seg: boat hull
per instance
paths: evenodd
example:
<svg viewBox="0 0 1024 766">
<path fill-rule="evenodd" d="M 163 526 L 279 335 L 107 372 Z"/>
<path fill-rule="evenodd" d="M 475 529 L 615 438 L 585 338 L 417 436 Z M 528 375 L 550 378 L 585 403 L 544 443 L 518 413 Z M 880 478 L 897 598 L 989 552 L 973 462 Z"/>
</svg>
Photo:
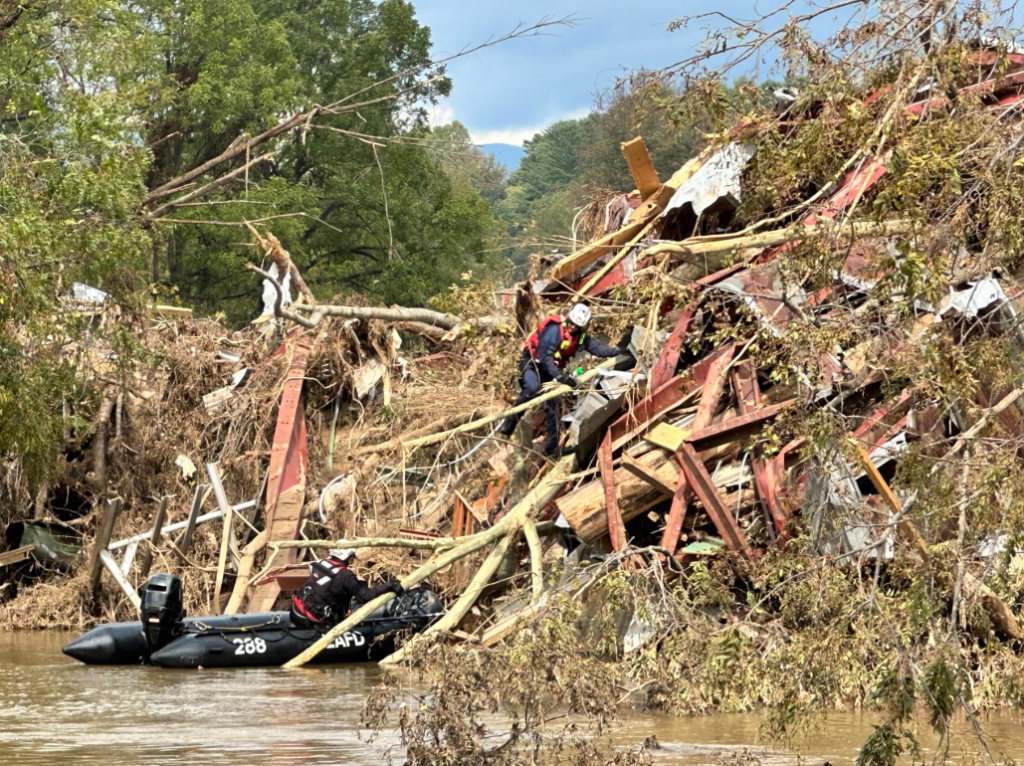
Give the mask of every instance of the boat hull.
<svg viewBox="0 0 1024 766">
<path fill-rule="evenodd" d="M 101 625 L 63 647 L 64 654 L 87 664 L 100 665 L 129 665 L 152 664 L 160 667 L 181 669 L 279 666 L 296 656 L 322 637 L 327 629 L 298 627 L 292 624 L 290 612 L 272 612 L 247 615 L 225 615 L 184 619 L 179 625 L 174 639 L 151 653 L 140 621 Z M 384 606 L 354 628 L 340 635 L 312 661 L 319 663 L 342 663 L 378 660 L 393 652 L 397 636 L 421 631 L 444 612 L 440 600 L 428 589 L 410 592 Z"/>
</svg>

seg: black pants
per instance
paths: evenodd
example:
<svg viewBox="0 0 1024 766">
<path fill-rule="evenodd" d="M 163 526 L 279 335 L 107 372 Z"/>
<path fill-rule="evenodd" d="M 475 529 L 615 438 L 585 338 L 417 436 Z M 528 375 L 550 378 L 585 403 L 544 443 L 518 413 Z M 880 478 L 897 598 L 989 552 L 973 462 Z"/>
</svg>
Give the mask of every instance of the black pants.
<svg viewBox="0 0 1024 766">
<path fill-rule="evenodd" d="M 525 356 L 521 362 L 519 383 L 521 390 L 520 395 L 516 401 L 515 406 L 523 404 L 537 396 L 543 384 L 552 380 L 545 370 L 531 358 Z M 559 444 L 559 432 L 561 409 L 561 397 L 557 397 L 543 403 L 546 417 L 547 435 L 544 444 L 545 451 L 550 454 L 555 452 Z M 508 417 L 501 428 L 501 432 L 507 435 L 511 435 L 522 416 L 521 412 Z"/>
</svg>

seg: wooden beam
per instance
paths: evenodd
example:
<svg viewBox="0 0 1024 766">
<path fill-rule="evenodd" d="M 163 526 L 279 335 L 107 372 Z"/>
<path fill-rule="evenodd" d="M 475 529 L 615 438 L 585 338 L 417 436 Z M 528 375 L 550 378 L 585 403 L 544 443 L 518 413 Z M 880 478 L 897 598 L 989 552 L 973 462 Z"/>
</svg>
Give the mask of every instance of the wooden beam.
<svg viewBox="0 0 1024 766">
<path fill-rule="evenodd" d="M 666 481 L 654 471 L 627 454 L 622 454 L 622 466 L 631 473 L 642 480 L 646 482 L 651 486 L 667 495 L 671 495 L 675 492 L 675 487 Z"/>
<path fill-rule="evenodd" d="M 98 561 L 107 569 L 134 607 L 139 611 L 141 604 L 141 600 L 136 590 L 127 579 L 118 563 L 106 549 L 99 551 Z"/>
<path fill-rule="evenodd" d="M 139 545 L 139 541 L 132 541 L 127 547 L 120 563 L 120 570 L 125 577 L 127 577 L 131 569 Z"/>
<path fill-rule="evenodd" d="M 182 563 L 184 563 L 184 556 L 186 556 L 191 545 L 198 517 L 202 506 L 212 489 L 210 485 L 204 484 L 198 484 L 194 494 L 191 510 L 186 525 L 185 530 L 177 546 Z"/>
<path fill-rule="evenodd" d="M 685 429 L 663 423 L 657 425 L 643 437 L 646 441 L 670 452 L 675 452 L 679 450 L 691 432 L 691 429 Z"/>
<path fill-rule="evenodd" d="M 656 191 L 660 185 L 657 173 L 642 137 L 639 136 L 621 144 L 621 150 L 642 199 L 646 199 Z"/>
<path fill-rule="evenodd" d="M 864 447 L 858 442 L 853 442 L 861 466 L 869 479 L 894 514 L 902 514 L 902 506 L 891 488 L 878 471 Z M 912 523 L 908 519 L 900 517 L 899 530 L 906 540 L 912 544 L 925 563 L 929 561 L 930 553 L 926 544 Z"/>
<path fill-rule="evenodd" d="M 145 581 L 151 569 L 153 560 L 153 550 L 160 542 L 167 508 L 170 500 L 170 496 L 164 494 L 161 498 L 154 520 L 151 536 L 149 542 L 144 551 L 139 566 L 139 575 L 140 581 Z"/>
<path fill-rule="evenodd" d="M 35 549 L 36 545 L 28 545 L 8 552 L 0 553 L 0 568 L 12 565 L 18 563 L 27 559 Z"/>
<path fill-rule="evenodd" d="M 613 549 L 617 552 L 625 548 L 627 544 L 623 520 L 618 505 L 615 486 L 610 432 L 606 431 L 605 436 L 598 450 L 598 457 L 601 479 L 604 489 L 608 521 L 608 531 Z"/>
<path fill-rule="evenodd" d="M 228 553 L 233 514 L 231 505 L 228 501 L 222 485 L 216 463 L 208 463 L 207 469 L 215 495 L 221 510 L 224 523 L 217 569 L 213 599 L 212 614 L 219 614 L 221 610 L 220 599 Z"/>
<path fill-rule="evenodd" d="M 105 552 L 111 538 L 115 521 L 121 509 L 122 502 L 119 496 L 109 500 L 100 529 L 95 540 L 90 559 L 90 589 L 93 596 L 98 592 L 103 563 L 100 553 Z"/>
</svg>

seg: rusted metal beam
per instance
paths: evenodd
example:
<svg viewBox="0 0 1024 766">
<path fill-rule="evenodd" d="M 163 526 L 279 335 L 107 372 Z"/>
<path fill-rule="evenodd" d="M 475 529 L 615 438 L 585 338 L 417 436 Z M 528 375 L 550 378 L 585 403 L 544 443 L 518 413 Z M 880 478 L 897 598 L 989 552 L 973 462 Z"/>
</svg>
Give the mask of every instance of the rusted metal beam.
<svg viewBox="0 0 1024 766">
<path fill-rule="evenodd" d="M 788 517 L 778 497 L 776 476 L 762 456 L 762 451 L 759 446 L 755 448 L 752 463 L 757 493 L 766 516 L 772 523 L 779 534 L 780 544 L 787 540 L 786 527 Z M 732 382 L 741 415 L 750 415 L 757 411 L 761 403 L 761 397 L 753 364 L 749 359 L 732 368 Z"/>
<path fill-rule="evenodd" d="M 608 430 L 611 434 L 613 450 L 618 449 L 645 431 L 659 418 L 684 402 L 691 393 L 691 387 L 686 386 L 683 377 L 675 377 L 665 383 L 622 415 Z"/>
<path fill-rule="evenodd" d="M 688 308 L 682 312 L 666 344 L 652 369 L 650 379 L 650 389 L 656 391 L 666 382 L 673 378 L 676 370 L 683 347 L 688 337 L 696 311 Z"/>
<path fill-rule="evenodd" d="M 692 430 L 696 431 L 710 426 L 726 383 L 726 377 L 725 372 L 735 355 L 736 349 L 735 344 L 730 344 L 714 360 L 708 368 Z"/>
<path fill-rule="evenodd" d="M 610 539 L 614 551 L 618 552 L 626 547 L 626 538 L 624 526 L 617 500 L 614 479 L 614 471 L 610 431 L 606 432 L 605 436 L 598 450 L 598 457 L 601 479 L 604 489 Z"/>
<path fill-rule="evenodd" d="M 682 461 L 677 452 L 674 456 L 682 469 L 673 492 L 673 497 L 662 538 L 660 546 L 668 551 L 670 555 L 675 553 L 680 539 L 682 527 L 690 497 L 692 493 Z"/>
<path fill-rule="evenodd" d="M 908 402 L 912 390 L 908 388 L 897 397 L 884 405 L 868 417 L 864 421 L 854 432 L 854 436 L 859 439 L 863 437 L 874 428 L 878 425 L 894 410 L 901 407 Z"/>
<path fill-rule="evenodd" d="M 467 513 L 467 506 L 465 501 L 462 497 L 460 493 L 455 491 L 455 506 L 453 524 L 453 537 L 462 537 L 465 520 Z"/>
<path fill-rule="evenodd" d="M 688 483 L 701 502 L 729 550 L 739 553 L 749 560 L 751 555 L 745 535 L 729 511 L 699 456 L 691 444 L 684 444 L 677 454 L 679 458 Z"/>
<path fill-rule="evenodd" d="M 791 399 L 784 402 L 701 429 L 690 433 L 686 440 L 695 450 L 701 451 L 733 442 L 760 431 L 766 424 L 772 421 L 783 411 L 796 403 L 797 399 Z"/>
</svg>

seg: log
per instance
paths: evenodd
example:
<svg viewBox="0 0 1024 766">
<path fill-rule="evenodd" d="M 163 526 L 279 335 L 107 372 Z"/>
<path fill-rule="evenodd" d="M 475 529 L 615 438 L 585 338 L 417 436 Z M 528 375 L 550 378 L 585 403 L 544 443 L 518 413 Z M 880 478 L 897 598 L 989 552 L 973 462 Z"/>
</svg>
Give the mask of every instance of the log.
<svg viewBox="0 0 1024 766">
<path fill-rule="evenodd" d="M 687 240 L 676 243 L 660 243 L 646 249 L 644 255 L 650 257 L 667 254 L 695 257 L 729 253 L 735 250 L 760 249 L 799 240 L 808 240 L 815 237 L 831 235 L 851 235 L 855 237 L 875 237 L 907 233 L 912 230 L 912 222 L 903 220 L 876 223 L 869 221 L 837 226 L 822 218 L 817 225 L 809 227 L 802 225 L 753 235 L 709 241 Z"/>
<path fill-rule="evenodd" d="M 604 486 L 599 479 L 583 485 L 555 501 L 556 507 L 564 516 L 578 537 L 585 543 L 595 543 L 608 533 L 608 517 L 605 502 Z M 665 499 L 666 495 L 662 490 L 654 487 L 647 481 L 639 478 L 628 468 L 620 467 L 614 471 L 613 479 L 623 524 L 634 518 Z M 663 485 L 676 486 L 680 469 L 670 459 L 665 451 L 656 449 L 638 458 L 636 463 L 648 472 L 655 474 Z"/>
<path fill-rule="evenodd" d="M 458 546 L 433 558 L 400 582 L 407 589 L 417 585 L 442 569 L 472 553 L 517 531 L 526 519 L 532 519 L 557 493 L 568 479 L 575 461 L 575 457 L 566 457 L 559 462 L 548 476 L 500 521 L 491 528 L 462 539 Z M 282 667 L 289 668 L 301 667 L 315 657 L 341 634 L 357 625 L 379 608 L 394 598 L 394 594 L 388 593 L 377 597 L 353 612 L 350 616 L 334 627 L 313 645 Z M 422 638 L 436 631 L 437 623 L 417 638 Z"/>
<path fill-rule="evenodd" d="M 345 548 L 368 548 L 393 547 L 426 550 L 445 550 L 453 547 L 460 542 L 450 537 L 424 539 L 410 538 L 357 538 L 349 540 L 295 540 L 270 542 L 269 547 L 275 550 L 293 548 L 322 549 Z"/>
<path fill-rule="evenodd" d="M 538 533 L 535 524 L 530 518 L 524 522 L 523 529 L 524 537 L 528 545 L 530 556 L 532 592 L 532 597 L 535 602 L 540 599 L 544 589 L 543 572 L 542 549 Z"/>
<path fill-rule="evenodd" d="M 655 449 L 635 459 L 635 464 L 642 470 L 656 475 L 661 488 L 655 488 L 649 479 L 640 479 L 629 468 L 621 467 L 614 472 L 617 497 L 623 522 L 627 522 L 672 496 L 665 491 L 668 486 L 677 486 L 681 470 L 667 451 Z M 608 525 L 603 485 L 596 479 L 553 501 L 559 512 L 563 514 L 575 533 L 584 543 L 596 544 L 608 530 Z M 739 475 L 739 466 L 723 466 L 714 482 L 718 488 L 730 487 L 736 483 Z M 738 497 L 737 491 L 723 491 L 723 498 L 730 507 L 735 507 Z M 717 463 L 718 458 L 704 454 L 703 459 Z M 745 490 L 740 503 L 745 504 L 748 494 Z"/>
<path fill-rule="evenodd" d="M 243 548 L 238 571 L 231 596 L 224 611 L 226 615 L 236 614 L 241 606 L 249 585 L 256 556 L 266 545 L 269 531 L 265 529 Z"/>
</svg>

